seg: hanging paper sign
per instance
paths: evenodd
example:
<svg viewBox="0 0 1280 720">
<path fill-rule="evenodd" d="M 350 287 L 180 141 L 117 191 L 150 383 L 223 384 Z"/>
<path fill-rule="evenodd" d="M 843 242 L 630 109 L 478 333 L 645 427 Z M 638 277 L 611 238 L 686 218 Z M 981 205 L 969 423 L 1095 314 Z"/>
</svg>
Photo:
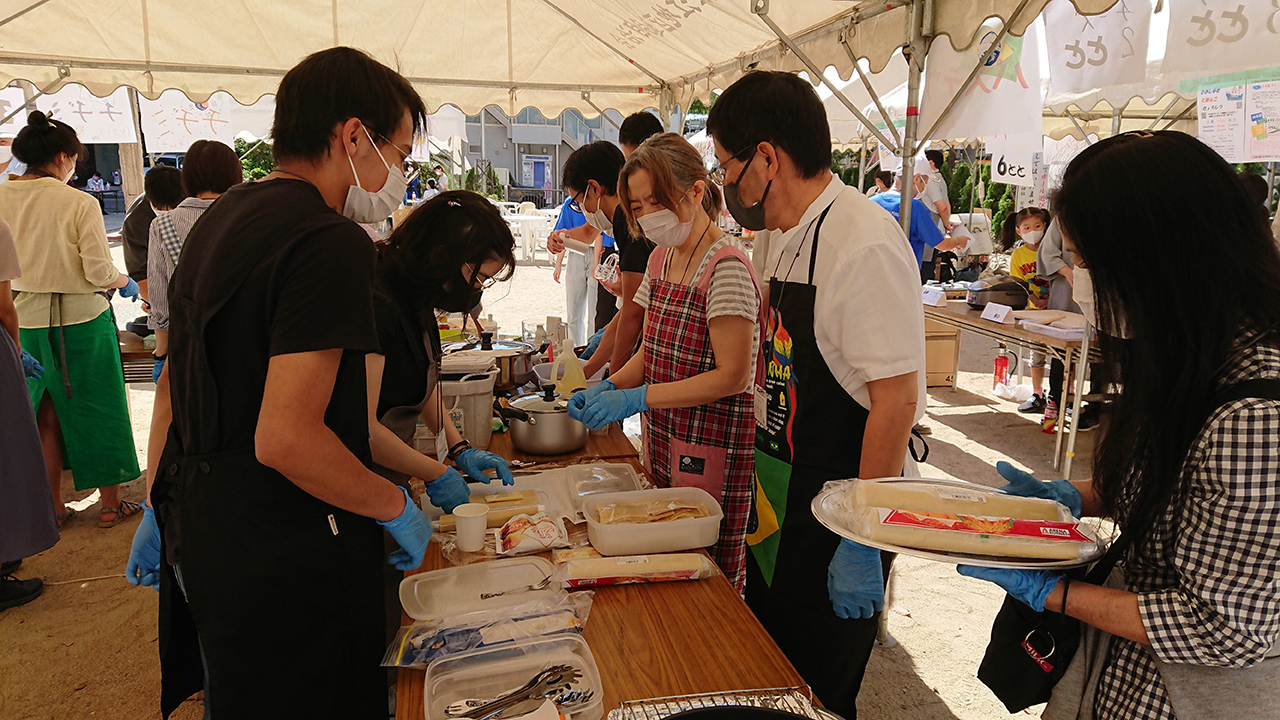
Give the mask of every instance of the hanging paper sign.
<svg viewBox="0 0 1280 720">
<path fill-rule="evenodd" d="M 1149 0 L 1120 0 L 1107 12 L 1094 16 L 1081 16 L 1069 0 L 1053 0 L 1044 11 L 1045 29 L 1051 81 L 1055 92 L 1082 92 L 1115 85 L 1141 82 L 1145 76 L 1148 40 L 1152 10 Z"/>
<path fill-rule="evenodd" d="M 952 139 L 990 136 L 994 134 L 1039 134 L 1042 130 L 1039 44 L 1034 27 L 1029 27 L 1024 37 L 1006 35 L 987 59 L 971 84 L 967 87 L 930 139 Z M 923 133 L 933 126 L 975 66 L 999 35 L 999 22 L 989 21 L 978 29 L 975 39 L 964 51 L 955 51 L 947 41 L 934 42 L 926 63 L 926 81 L 920 109 L 920 124 Z"/>
<path fill-rule="evenodd" d="M 25 96 L 22 88 L 15 87 L 0 88 L 0 119 L 18 111 L 24 104 Z M 31 108 L 27 108 L 17 113 L 6 122 L 0 125 L 0 134 L 16 135 L 26 123 L 26 118 Z"/>
<path fill-rule="evenodd" d="M 1043 153 L 1035 153 L 1032 158 L 1031 174 L 1032 182 L 1027 186 L 1018 187 L 1016 201 L 1016 209 L 1020 210 L 1027 207 L 1049 208 L 1049 191 L 1048 176 Z"/>
<path fill-rule="evenodd" d="M 81 85 L 68 85 L 55 93 L 37 98 L 36 105 L 38 109 L 69 125 L 75 130 L 80 141 L 85 144 L 114 144 L 139 142 L 127 88 L 119 88 L 106 98 L 98 98 Z"/>
<path fill-rule="evenodd" d="M 1169 25 L 1163 67 L 1164 72 L 1194 72 L 1205 75 L 1280 65 L 1280 4 L 1270 0 L 1171 0 Z"/>
<path fill-rule="evenodd" d="M 1267 162 L 1280 160 L 1280 81 L 1250 83 L 1247 87 L 1245 108 L 1247 131 L 1246 130 L 1247 151 L 1250 160 Z"/>
<path fill-rule="evenodd" d="M 1034 182 L 1034 170 L 1033 166 L 1034 156 L 1041 152 L 1042 136 L 1036 134 L 1031 136 L 1021 135 L 993 135 L 987 137 L 987 148 L 991 155 L 992 180 L 999 183 L 1020 186 L 1031 186 Z"/>
<path fill-rule="evenodd" d="M 184 152 L 197 140 L 211 140 L 233 145 L 235 132 L 231 120 L 231 106 L 235 103 L 227 93 L 215 93 L 205 103 L 192 102 L 180 90 L 166 90 L 157 100 L 140 99 L 140 112 L 147 151 L 152 153 L 175 152 Z"/>
<path fill-rule="evenodd" d="M 1215 150 L 1228 162 L 1247 162 L 1244 137 L 1245 127 L 1244 107 L 1245 85 L 1201 90 L 1197 100 L 1198 122 L 1198 138 Z"/>
</svg>

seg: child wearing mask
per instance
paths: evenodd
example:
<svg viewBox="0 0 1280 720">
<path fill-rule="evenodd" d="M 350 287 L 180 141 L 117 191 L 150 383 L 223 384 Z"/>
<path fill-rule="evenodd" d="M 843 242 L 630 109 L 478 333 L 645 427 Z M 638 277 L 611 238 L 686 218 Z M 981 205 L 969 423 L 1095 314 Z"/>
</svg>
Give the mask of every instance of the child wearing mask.
<svg viewBox="0 0 1280 720">
<path fill-rule="evenodd" d="M 1028 207 L 1008 216 L 1001 230 L 1002 247 L 1007 250 L 1014 245 L 1016 237 L 1022 240 L 1011 254 L 1010 275 L 1026 282 L 1030 293 L 1030 304 L 1037 309 L 1046 309 L 1048 302 L 1049 284 L 1046 279 L 1039 277 L 1037 270 L 1037 253 L 1042 239 L 1051 219 L 1048 211 L 1038 207 Z M 1047 404 L 1043 391 L 1046 357 L 1043 353 L 1032 352 L 1030 373 L 1033 391 L 1032 397 L 1018 407 L 1019 413 L 1040 413 L 1046 410 Z"/>
</svg>

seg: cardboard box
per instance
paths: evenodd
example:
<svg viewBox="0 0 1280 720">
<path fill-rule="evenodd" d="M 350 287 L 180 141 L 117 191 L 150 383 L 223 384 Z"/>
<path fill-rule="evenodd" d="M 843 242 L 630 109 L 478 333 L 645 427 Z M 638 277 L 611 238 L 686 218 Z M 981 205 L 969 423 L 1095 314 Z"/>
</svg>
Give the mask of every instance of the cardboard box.
<svg viewBox="0 0 1280 720">
<path fill-rule="evenodd" d="M 959 332 L 957 328 L 926 319 L 925 323 L 926 335 L 925 339 L 926 361 L 926 387 L 951 387 L 954 378 L 958 354 Z"/>
</svg>

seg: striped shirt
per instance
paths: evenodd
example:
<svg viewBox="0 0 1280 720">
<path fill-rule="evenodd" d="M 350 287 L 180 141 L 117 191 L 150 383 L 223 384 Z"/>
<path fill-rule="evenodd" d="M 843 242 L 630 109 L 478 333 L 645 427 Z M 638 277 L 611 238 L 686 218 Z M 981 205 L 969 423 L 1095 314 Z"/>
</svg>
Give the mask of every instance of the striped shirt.
<svg viewBox="0 0 1280 720">
<path fill-rule="evenodd" d="M 167 331 L 169 326 L 169 314 L 167 288 L 174 272 L 185 239 L 198 219 L 213 203 L 213 199 L 187 198 L 171 211 L 159 214 L 151 224 L 148 248 L 148 295 L 151 308 L 148 319 L 148 326 L 153 329 Z"/>
</svg>

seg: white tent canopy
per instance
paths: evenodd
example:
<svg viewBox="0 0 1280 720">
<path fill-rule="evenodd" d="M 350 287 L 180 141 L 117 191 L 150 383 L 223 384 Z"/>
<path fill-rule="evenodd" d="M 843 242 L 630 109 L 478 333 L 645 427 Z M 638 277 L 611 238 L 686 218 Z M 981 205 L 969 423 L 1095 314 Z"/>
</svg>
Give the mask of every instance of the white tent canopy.
<svg viewBox="0 0 1280 720">
<path fill-rule="evenodd" d="M 295 0 L 285 3 L 196 3 L 180 0 L 85 5 L 37 0 L 0 0 L 0 23 L 6 40 L 0 50 L 0 84 L 22 78 L 42 89 L 76 81 L 103 97 L 119 86 L 132 86 L 148 99 L 176 87 L 198 102 L 222 89 L 246 105 L 274 91 L 283 73 L 307 54 L 340 44 L 362 48 L 411 79 L 432 110 L 448 102 L 471 114 L 492 103 L 513 116 L 529 105 L 552 117 L 571 107 L 586 112 L 612 107 L 626 113 L 654 106 L 682 105 L 726 86 L 750 69 L 802 70 L 805 66 L 753 11 L 761 10 L 820 67 L 850 68 L 850 58 L 865 58 L 873 71 L 881 70 L 904 41 L 909 0 L 609 0 L 440 0 L 413 3 L 400 0 Z M 935 0 L 929 19 L 933 34 L 968 44 L 984 18 L 1008 18 L 1021 4 L 1024 8 L 1012 30 L 1020 34 L 1049 0 Z M 1107 10 L 1117 0 L 1071 0 L 1083 14 Z"/>
</svg>

